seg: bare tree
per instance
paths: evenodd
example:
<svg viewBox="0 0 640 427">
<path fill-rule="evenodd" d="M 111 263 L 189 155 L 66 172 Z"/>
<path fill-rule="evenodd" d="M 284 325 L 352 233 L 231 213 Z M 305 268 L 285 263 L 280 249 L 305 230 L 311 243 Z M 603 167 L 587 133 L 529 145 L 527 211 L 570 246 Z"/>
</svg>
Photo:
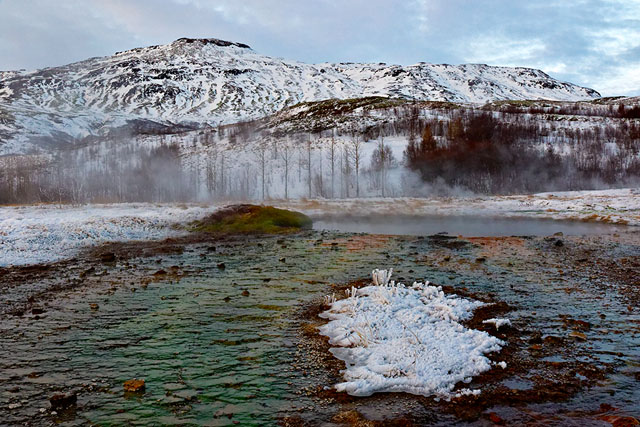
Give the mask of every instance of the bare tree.
<svg viewBox="0 0 640 427">
<path fill-rule="evenodd" d="M 217 170 L 218 150 L 218 146 L 215 144 L 211 144 L 209 149 L 209 153 L 207 165 L 206 176 L 206 181 L 207 189 L 210 194 L 216 192 L 217 188 Z M 207 139 L 207 144 L 209 144 L 208 137 Z"/>
<path fill-rule="evenodd" d="M 288 194 L 289 170 L 289 166 L 293 155 L 293 151 L 291 147 L 287 141 L 280 151 L 280 156 L 283 161 L 284 165 L 285 194 L 285 198 L 287 201 L 289 197 Z"/>
<path fill-rule="evenodd" d="M 330 197 L 334 199 L 334 180 L 335 172 L 334 174 L 335 166 L 335 159 L 336 143 L 335 138 L 332 134 L 332 136 L 329 148 L 329 155 L 328 153 L 330 163 L 331 173 L 331 188 Z"/>
<path fill-rule="evenodd" d="M 351 152 L 353 159 L 354 168 L 355 176 L 356 192 L 356 196 L 358 199 L 360 195 L 359 188 L 359 172 L 361 163 L 362 151 L 362 142 L 358 137 L 358 135 L 354 135 L 356 136 L 351 140 Z"/>
<path fill-rule="evenodd" d="M 261 198 L 264 202 L 265 198 L 265 185 L 266 165 L 267 149 L 264 143 L 259 143 L 255 151 L 256 158 L 260 165 L 261 169 Z"/>
<path fill-rule="evenodd" d="M 319 163 L 318 184 L 318 189 L 317 193 L 322 197 L 326 196 L 325 195 L 324 191 L 323 178 L 323 148 L 321 144 L 320 146 L 320 152 L 318 158 Z"/>
<path fill-rule="evenodd" d="M 307 178 L 308 186 L 308 197 L 311 198 L 312 196 L 312 157 L 311 159 L 312 153 L 312 143 L 310 135 L 307 141 L 307 154 L 308 162 L 307 160 L 308 180 Z"/>
<path fill-rule="evenodd" d="M 222 197 L 225 197 L 225 190 L 226 186 L 225 181 L 225 154 L 223 151 L 221 154 L 220 179 L 220 190 L 219 192 Z"/>
<path fill-rule="evenodd" d="M 381 190 L 382 197 L 385 197 L 385 189 L 388 169 L 392 166 L 394 159 L 392 152 L 389 146 L 384 144 L 384 140 L 381 134 L 377 146 L 373 153 L 371 160 L 371 170 L 377 173 L 377 185 Z"/>
<path fill-rule="evenodd" d="M 343 146 L 343 152 L 342 156 L 344 160 L 343 163 L 343 180 L 345 184 L 345 189 L 347 199 L 350 197 L 350 187 L 351 165 L 351 154 L 348 146 Z"/>
</svg>

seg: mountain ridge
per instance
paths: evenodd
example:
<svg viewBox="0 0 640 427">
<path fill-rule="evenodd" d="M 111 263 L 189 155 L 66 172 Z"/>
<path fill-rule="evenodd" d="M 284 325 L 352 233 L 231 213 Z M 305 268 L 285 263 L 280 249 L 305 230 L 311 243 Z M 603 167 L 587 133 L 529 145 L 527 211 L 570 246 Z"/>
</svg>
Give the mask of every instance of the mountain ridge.
<svg viewBox="0 0 640 427">
<path fill-rule="evenodd" d="M 545 99 L 567 101 L 589 100 L 601 97 L 595 90 L 556 80 L 540 70 L 522 67 L 500 67 L 483 64 L 464 64 L 458 65 L 422 63 L 406 66 L 381 63 L 327 63 L 311 64 L 261 55 L 245 44 L 212 38 L 181 38 L 169 44 L 135 48 L 104 57 L 96 57 L 66 65 L 31 71 L 6 71 L 0 73 L 0 153 L 23 152 L 35 148 L 51 149 L 53 142 L 68 142 L 91 135 L 101 135 L 132 120 L 149 120 L 164 124 L 178 124 L 196 127 L 206 125 L 211 126 L 261 118 L 301 102 L 376 96 L 414 100 L 483 103 L 499 100 Z"/>
</svg>

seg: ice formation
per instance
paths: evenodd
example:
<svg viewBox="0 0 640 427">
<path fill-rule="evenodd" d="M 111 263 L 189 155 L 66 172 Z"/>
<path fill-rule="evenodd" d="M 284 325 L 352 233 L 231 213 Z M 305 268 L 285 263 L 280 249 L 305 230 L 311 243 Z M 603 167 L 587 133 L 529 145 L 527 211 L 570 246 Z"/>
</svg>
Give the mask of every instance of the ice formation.
<svg viewBox="0 0 640 427">
<path fill-rule="evenodd" d="M 495 326 L 496 330 L 499 330 L 499 328 L 506 325 L 507 326 L 511 326 L 511 322 L 509 319 L 505 319 L 493 318 L 492 319 L 488 319 L 483 321 L 482 323 L 485 324 L 492 324 Z"/>
<path fill-rule="evenodd" d="M 402 392 L 448 399 L 452 397 L 481 393 L 478 389 L 454 389 L 458 382 L 470 383 L 472 377 L 488 370 L 495 365 L 484 355 L 500 350 L 504 342 L 484 332 L 464 327 L 460 322 L 469 319 L 474 309 L 485 304 L 455 296 L 446 296 L 440 287 L 416 282 L 410 287 L 390 281 L 391 270 L 373 270 L 372 275 L 374 285 L 350 291 L 347 298 L 333 302 L 328 310 L 320 315 L 330 321 L 320 328 L 320 333 L 329 337 L 333 355 L 347 364 L 343 373 L 344 381 L 336 385 L 336 389 L 357 396 L 367 396 L 377 392 Z"/>
</svg>

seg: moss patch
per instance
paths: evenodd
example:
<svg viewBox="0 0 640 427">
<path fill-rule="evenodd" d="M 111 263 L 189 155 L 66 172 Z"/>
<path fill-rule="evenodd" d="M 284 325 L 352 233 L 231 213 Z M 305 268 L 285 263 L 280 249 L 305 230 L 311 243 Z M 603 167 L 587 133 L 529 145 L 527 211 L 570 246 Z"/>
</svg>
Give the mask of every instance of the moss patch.
<svg viewBox="0 0 640 427">
<path fill-rule="evenodd" d="M 266 206 L 260 206 L 244 204 L 229 206 L 203 219 L 192 224 L 191 231 L 200 232 L 230 234 L 245 234 L 249 233 L 264 234 L 275 234 L 293 232 L 311 228 L 312 220 L 302 213 Z"/>
</svg>

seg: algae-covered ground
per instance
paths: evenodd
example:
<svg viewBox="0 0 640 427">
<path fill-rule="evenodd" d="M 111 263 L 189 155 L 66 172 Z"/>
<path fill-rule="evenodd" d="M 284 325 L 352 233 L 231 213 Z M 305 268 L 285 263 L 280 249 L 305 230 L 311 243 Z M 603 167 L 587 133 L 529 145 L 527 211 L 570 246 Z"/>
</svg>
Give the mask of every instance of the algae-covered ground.
<svg viewBox="0 0 640 427">
<path fill-rule="evenodd" d="M 275 208 L 270 206 L 242 205 L 234 205 L 217 211 L 209 216 L 192 224 L 191 231 L 198 232 L 234 234 L 239 233 L 254 233 L 263 234 L 288 233 L 311 228 L 312 220 L 307 216 L 301 213 L 289 210 Z"/>
</svg>

